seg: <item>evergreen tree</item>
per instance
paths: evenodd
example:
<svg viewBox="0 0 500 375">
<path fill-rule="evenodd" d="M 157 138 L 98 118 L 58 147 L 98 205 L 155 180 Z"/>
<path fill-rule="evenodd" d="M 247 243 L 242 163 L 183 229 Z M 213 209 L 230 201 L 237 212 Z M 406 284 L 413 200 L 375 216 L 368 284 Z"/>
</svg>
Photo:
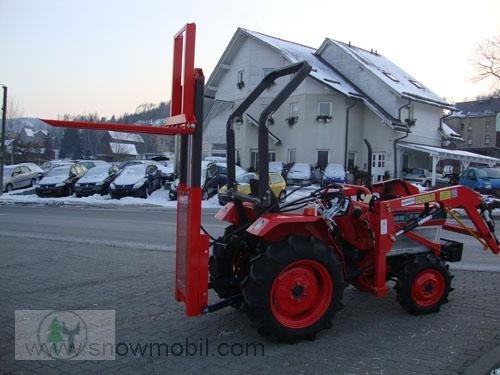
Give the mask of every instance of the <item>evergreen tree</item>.
<svg viewBox="0 0 500 375">
<path fill-rule="evenodd" d="M 65 157 L 74 158 L 82 158 L 82 148 L 80 134 L 78 129 L 66 128 L 64 130 L 63 137 L 61 142 L 60 155 L 61 158 L 67 158 Z"/>
<path fill-rule="evenodd" d="M 54 352 L 59 355 L 58 351 L 60 348 L 59 344 L 65 341 L 61 333 L 62 328 L 61 324 L 55 316 L 49 327 L 49 335 L 47 339 L 47 342 L 52 344 L 52 350 L 50 350 Z"/>
</svg>

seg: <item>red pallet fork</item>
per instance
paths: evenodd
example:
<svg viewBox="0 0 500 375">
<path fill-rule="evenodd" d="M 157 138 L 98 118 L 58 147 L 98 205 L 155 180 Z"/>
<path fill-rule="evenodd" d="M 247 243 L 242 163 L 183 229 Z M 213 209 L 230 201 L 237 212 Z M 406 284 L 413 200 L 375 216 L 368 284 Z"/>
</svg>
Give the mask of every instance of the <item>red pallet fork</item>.
<svg viewBox="0 0 500 375">
<path fill-rule="evenodd" d="M 209 237 L 200 231 L 202 190 L 200 185 L 203 118 L 204 78 L 202 70 L 194 67 L 196 25 L 191 23 L 184 26 L 174 37 L 173 71 L 172 78 L 172 93 L 170 107 L 170 116 L 163 126 L 155 127 L 115 123 L 111 124 L 41 119 L 51 126 L 123 132 L 180 136 L 179 165 L 179 177 L 177 213 L 175 298 L 185 303 L 187 316 L 200 315 L 208 304 L 208 275 Z"/>
</svg>

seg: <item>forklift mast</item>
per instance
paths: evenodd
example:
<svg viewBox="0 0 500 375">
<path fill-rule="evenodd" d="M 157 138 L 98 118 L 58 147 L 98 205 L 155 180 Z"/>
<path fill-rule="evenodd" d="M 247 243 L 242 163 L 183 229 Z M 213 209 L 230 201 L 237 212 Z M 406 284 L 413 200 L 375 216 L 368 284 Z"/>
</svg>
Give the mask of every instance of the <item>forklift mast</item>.
<svg viewBox="0 0 500 375">
<path fill-rule="evenodd" d="M 200 187 L 202 146 L 204 83 L 204 77 L 201 69 L 194 68 L 196 24 L 192 23 L 185 25 L 174 37 L 173 71 L 172 76 L 172 91 L 170 107 L 170 116 L 163 125 L 158 127 L 113 123 L 98 123 L 41 119 L 51 126 L 85 129 L 164 135 L 176 135 L 180 137 L 180 145 L 177 157 L 179 161 L 179 177 L 177 215 L 176 250 L 175 299 L 185 303 L 187 316 L 200 315 L 208 303 L 208 268 L 209 236 L 201 232 L 201 208 L 202 188 Z"/>
</svg>

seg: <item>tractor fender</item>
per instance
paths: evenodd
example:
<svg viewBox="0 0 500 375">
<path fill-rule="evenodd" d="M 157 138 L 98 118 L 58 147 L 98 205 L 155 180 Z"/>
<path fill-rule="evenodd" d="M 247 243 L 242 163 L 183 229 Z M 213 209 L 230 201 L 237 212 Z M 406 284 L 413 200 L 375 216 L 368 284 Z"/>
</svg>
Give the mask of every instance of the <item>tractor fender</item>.
<svg viewBox="0 0 500 375">
<path fill-rule="evenodd" d="M 256 219 L 246 231 L 269 242 L 274 242 L 292 235 L 296 235 L 317 238 L 328 246 L 332 246 L 337 254 L 338 253 L 341 260 L 344 258 L 333 238 L 330 234 L 327 225 L 321 216 L 313 215 L 308 215 L 293 213 L 267 213 Z"/>
<path fill-rule="evenodd" d="M 222 221 L 228 222 L 234 225 L 240 225 L 240 218 L 238 214 L 237 208 L 234 202 L 229 202 L 219 209 L 215 216 L 215 219 Z M 253 221 L 255 218 L 255 211 L 251 203 L 247 202 L 243 202 L 243 210 L 246 216 L 249 221 Z"/>
</svg>

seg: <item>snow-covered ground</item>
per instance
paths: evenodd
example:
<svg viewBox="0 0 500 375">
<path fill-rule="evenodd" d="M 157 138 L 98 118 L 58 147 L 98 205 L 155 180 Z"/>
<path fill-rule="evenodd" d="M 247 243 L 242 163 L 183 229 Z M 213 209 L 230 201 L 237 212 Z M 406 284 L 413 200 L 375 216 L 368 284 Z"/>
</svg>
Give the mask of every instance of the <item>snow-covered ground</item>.
<svg viewBox="0 0 500 375">
<path fill-rule="evenodd" d="M 162 188 L 153 192 L 147 199 L 131 197 L 126 197 L 119 199 L 113 199 L 108 195 L 102 196 L 98 194 L 87 197 L 76 198 L 74 195 L 70 197 L 44 198 L 37 196 L 32 188 L 17 190 L 3 194 L 0 198 L 0 204 L 16 204 L 55 205 L 53 206 L 64 205 L 93 206 L 143 206 L 176 207 L 176 201 L 171 201 L 168 195 L 168 191 Z M 314 185 L 300 189 L 286 199 L 289 201 L 308 194 L 319 187 L 318 185 Z M 217 196 L 214 196 L 208 200 L 202 202 L 202 208 L 220 208 Z M 288 187 L 288 191 L 294 190 Z"/>
</svg>

